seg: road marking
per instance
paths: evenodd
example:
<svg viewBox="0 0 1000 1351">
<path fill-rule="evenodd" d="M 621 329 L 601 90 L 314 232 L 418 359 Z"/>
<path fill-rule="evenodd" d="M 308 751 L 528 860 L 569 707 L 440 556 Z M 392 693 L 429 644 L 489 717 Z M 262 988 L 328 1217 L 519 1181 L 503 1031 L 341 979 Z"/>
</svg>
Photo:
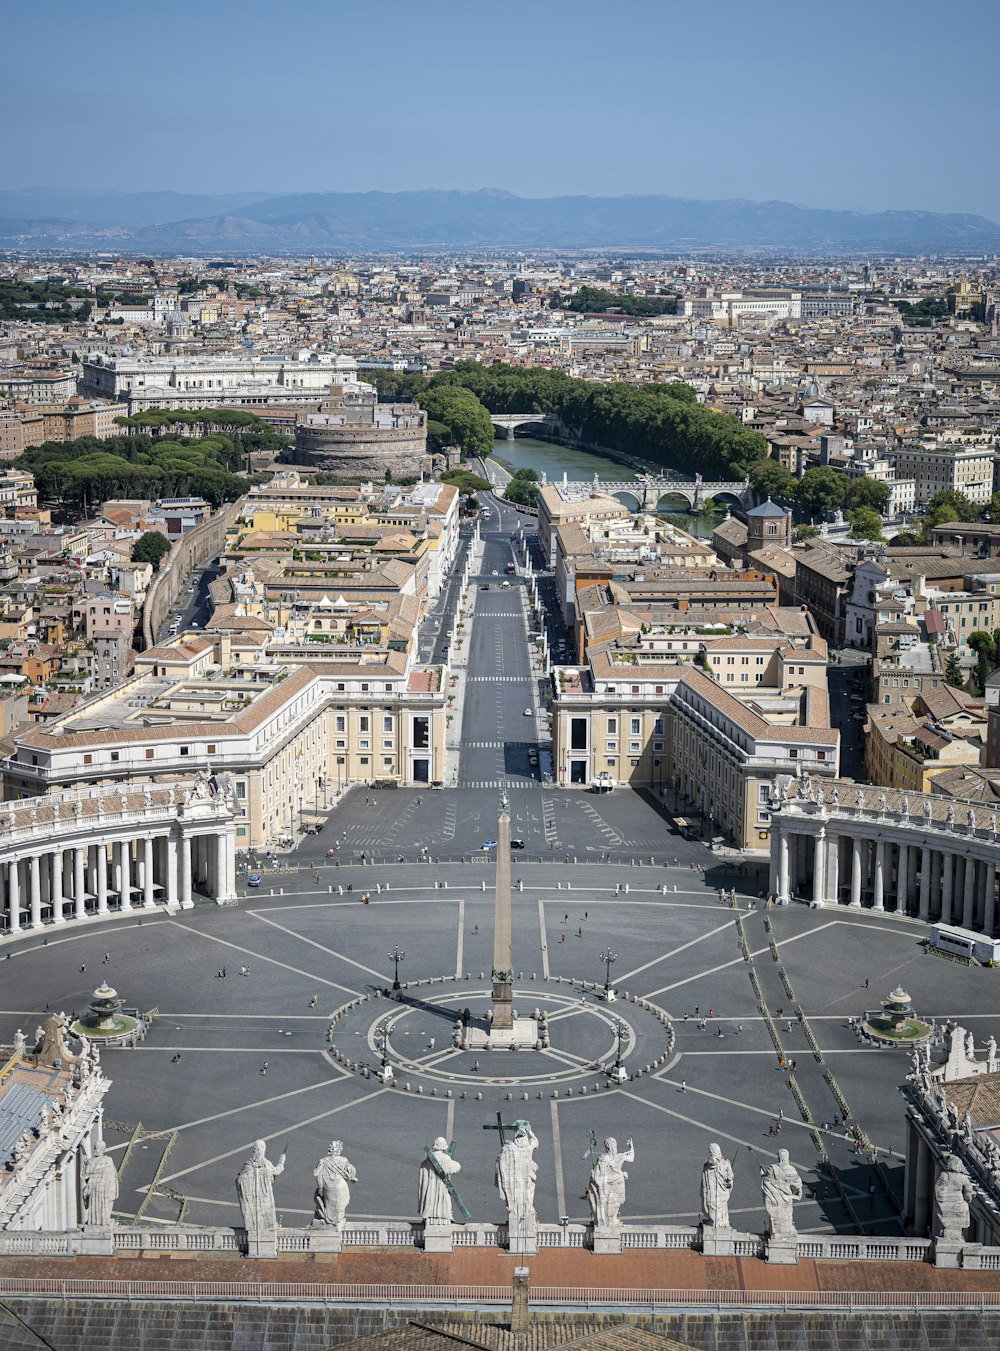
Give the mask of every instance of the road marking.
<svg viewBox="0 0 1000 1351">
<path fill-rule="evenodd" d="M 184 1131 L 236 1115 L 243 1112 L 267 1106 L 330 1086 L 331 1081 L 328 1077 L 322 1081 L 250 1103 L 178 1125 L 163 1128 L 166 1133 Z M 352 1080 L 354 1076 L 346 1071 L 339 1073 L 339 1081 Z"/>
<path fill-rule="evenodd" d="M 384 981 L 385 974 L 347 957 L 336 950 L 302 935 L 255 910 L 248 910 L 246 913 L 304 943 L 328 954 L 375 977 L 380 981 Z"/>
<path fill-rule="evenodd" d="M 464 934 L 464 921 L 465 917 L 464 912 L 465 903 L 463 898 L 458 903 L 457 948 L 455 970 L 456 979 L 461 976 L 463 968 Z"/>
<path fill-rule="evenodd" d="M 287 1140 L 291 1132 L 325 1119 L 353 1107 L 368 1103 L 377 1097 L 391 1090 L 384 1088 L 313 1116 L 284 1126 L 280 1131 L 262 1137 L 267 1144 L 280 1137 Z M 248 1153 L 253 1145 L 253 1141 L 248 1141 L 233 1149 L 204 1160 L 188 1168 L 160 1177 L 160 1183 L 169 1182 L 198 1171 L 236 1155 Z M 261 1105 L 255 1103 L 247 1106 L 254 1107 Z"/>
<path fill-rule="evenodd" d="M 454 1138 L 454 1131 L 455 1109 L 456 1103 L 453 1097 L 448 1102 L 446 1121 L 445 1136 L 450 1143 Z"/>
<path fill-rule="evenodd" d="M 622 974 L 620 981 L 628 980 L 655 965 L 669 959 L 702 942 L 726 930 L 731 930 L 733 926 L 731 918 L 723 924 L 681 945 L 635 969 Z"/>
<path fill-rule="evenodd" d="M 205 933 L 197 928 L 172 921 L 170 922 L 185 932 L 215 943 L 258 961 L 279 967 L 299 975 L 311 982 L 318 982 L 357 998 L 361 992 L 342 985 L 327 978 L 319 976 L 237 944 Z"/>
<path fill-rule="evenodd" d="M 682 1113 L 646 1099 L 628 1090 L 619 1088 L 617 1092 L 624 1096 L 695 1127 L 702 1131 L 706 1130 L 703 1123 Z M 720 1129 L 713 1128 L 713 1133 L 717 1136 L 753 1151 L 754 1155 L 761 1155 L 777 1159 L 777 1154 L 745 1139 Z M 806 1171 L 814 1171 L 817 1165 L 815 1160 L 807 1164 L 799 1161 L 794 1161 L 796 1167 Z"/>
<path fill-rule="evenodd" d="M 558 1105 L 556 1100 L 551 1100 L 550 1107 L 553 1144 L 553 1159 L 555 1170 L 555 1179 L 557 1198 L 558 1214 L 560 1218 L 567 1214 L 561 1147 L 561 1140 L 558 1116 Z"/>
</svg>

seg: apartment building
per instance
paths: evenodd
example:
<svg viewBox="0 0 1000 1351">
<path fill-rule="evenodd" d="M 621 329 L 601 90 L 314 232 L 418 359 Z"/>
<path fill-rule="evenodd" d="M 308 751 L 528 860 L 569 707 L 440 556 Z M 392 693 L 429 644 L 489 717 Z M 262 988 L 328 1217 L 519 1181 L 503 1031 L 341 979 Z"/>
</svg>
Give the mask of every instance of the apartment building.
<svg viewBox="0 0 1000 1351">
<path fill-rule="evenodd" d="M 923 506 L 939 492 L 950 490 L 962 492 L 974 502 L 984 505 L 988 504 L 994 490 L 995 453 L 991 447 L 983 445 L 969 446 L 951 443 L 938 445 L 926 444 L 903 445 L 890 453 L 898 479 L 913 479 L 916 507 Z"/>
<path fill-rule="evenodd" d="M 140 654 L 135 677 L 48 723 L 15 732 L 13 749 L 0 763 L 5 799 L 38 795 L 69 787 L 165 784 L 203 769 L 232 777 L 240 811 L 237 829 L 239 847 L 260 846 L 291 831 L 302 819 L 350 784 L 431 784 L 444 778 L 446 698 L 439 667 L 408 669 L 402 653 L 376 654 L 366 662 L 327 663 L 321 668 L 264 663 L 224 668 L 219 641 L 189 636 Z"/>
<path fill-rule="evenodd" d="M 767 851 L 770 827 L 769 798 L 776 776 L 806 772 L 834 778 L 839 770 L 839 733 L 829 727 L 827 695 L 814 667 L 819 648 L 793 663 L 780 644 L 767 643 L 771 654 L 719 647 L 710 653 L 714 668 L 743 675 L 744 667 L 728 667 L 728 659 L 747 660 L 747 681 L 721 683 L 693 665 L 681 665 L 674 655 L 612 649 L 593 654 L 588 666 L 556 668 L 553 678 L 554 757 L 560 785 L 584 787 L 607 780 L 675 792 L 736 846 L 749 851 Z M 750 672 L 762 676 L 771 662 L 771 677 L 802 682 L 783 686 L 750 685 Z M 755 665 L 759 655 L 766 666 Z"/>
</svg>

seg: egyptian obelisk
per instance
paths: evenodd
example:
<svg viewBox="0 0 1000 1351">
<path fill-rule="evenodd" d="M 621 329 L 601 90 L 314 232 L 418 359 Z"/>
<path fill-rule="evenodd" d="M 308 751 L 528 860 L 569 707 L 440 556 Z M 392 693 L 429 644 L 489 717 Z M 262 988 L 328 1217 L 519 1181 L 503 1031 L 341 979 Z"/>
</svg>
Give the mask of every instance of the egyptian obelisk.
<svg viewBox="0 0 1000 1351">
<path fill-rule="evenodd" d="M 497 835 L 495 882 L 494 941 L 492 980 L 492 1030 L 497 1031 L 512 1031 L 513 1025 L 511 887 L 510 838 L 510 822 L 507 796 L 505 789 L 501 795 Z"/>
</svg>

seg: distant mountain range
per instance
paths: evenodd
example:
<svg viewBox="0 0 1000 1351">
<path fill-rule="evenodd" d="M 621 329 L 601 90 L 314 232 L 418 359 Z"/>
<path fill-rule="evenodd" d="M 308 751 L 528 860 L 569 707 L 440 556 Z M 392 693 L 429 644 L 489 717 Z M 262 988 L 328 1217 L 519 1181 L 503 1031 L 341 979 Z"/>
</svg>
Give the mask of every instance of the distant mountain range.
<svg viewBox="0 0 1000 1351">
<path fill-rule="evenodd" d="M 0 248 L 203 254 L 340 253 L 453 250 L 781 250 L 802 253 L 1000 253 L 1000 225 L 981 216 L 909 210 L 868 213 L 814 209 L 779 201 L 700 200 L 660 196 L 522 198 L 501 190 L 285 194 L 256 193 L 195 195 L 167 192 L 125 193 L 43 190 L 0 190 Z"/>
</svg>

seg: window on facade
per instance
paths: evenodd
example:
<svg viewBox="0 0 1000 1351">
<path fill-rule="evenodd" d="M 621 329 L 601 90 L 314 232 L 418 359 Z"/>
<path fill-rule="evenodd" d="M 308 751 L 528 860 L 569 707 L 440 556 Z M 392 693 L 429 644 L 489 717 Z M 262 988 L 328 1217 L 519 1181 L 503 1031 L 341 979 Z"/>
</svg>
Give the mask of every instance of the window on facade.
<svg viewBox="0 0 1000 1351">
<path fill-rule="evenodd" d="M 359 759 L 360 764 L 365 765 L 369 763 L 369 756 L 360 756 Z"/>
<path fill-rule="evenodd" d="M 641 731 L 641 719 L 637 718 L 632 718 L 630 721 L 630 731 L 631 735 L 638 735 Z"/>
<path fill-rule="evenodd" d="M 120 758 L 120 753 L 116 751 L 112 751 L 110 757 L 112 762 L 117 762 Z"/>
<path fill-rule="evenodd" d="M 629 748 L 631 752 L 641 751 L 641 743 L 638 741 L 632 741 Z"/>
<path fill-rule="evenodd" d="M 83 755 L 83 763 L 88 765 L 93 763 L 93 755 L 88 753 Z"/>
<path fill-rule="evenodd" d="M 383 716 L 383 732 L 391 732 L 393 729 L 393 720 L 391 716 Z"/>
<path fill-rule="evenodd" d="M 588 741 L 587 719 L 575 717 L 570 720 L 570 745 L 572 750 L 586 750 Z"/>
<path fill-rule="evenodd" d="M 186 746 L 181 746 L 179 752 L 181 756 L 188 756 L 190 752 L 190 748 Z"/>
<path fill-rule="evenodd" d="M 608 717 L 607 722 L 607 730 L 608 734 L 617 734 L 617 718 Z"/>
<path fill-rule="evenodd" d="M 383 750 L 391 750 L 393 747 L 393 743 L 391 739 L 383 739 Z"/>
<path fill-rule="evenodd" d="M 631 685 L 631 694 L 638 694 L 640 691 L 640 687 L 637 685 Z"/>
<path fill-rule="evenodd" d="M 426 716 L 415 717 L 413 719 L 413 734 L 412 743 L 414 749 L 429 749 L 429 720 Z"/>
<path fill-rule="evenodd" d="M 368 732 L 370 729 L 369 725 L 370 723 L 369 715 L 361 715 L 359 719 L 359 730 L 362 732 Z"/>
<path fill-rule="evenodd" d="M 212 755 L 216 754 L 216 745 L 210 743 L 207 747 L 207 754 Z"/>
<path fill-rule="evenodd" d="M 663 718 L 661 716 L 655 720 L 653 729 L 654 735 L 662 735 L 664 725 Z"/>
</svg>

